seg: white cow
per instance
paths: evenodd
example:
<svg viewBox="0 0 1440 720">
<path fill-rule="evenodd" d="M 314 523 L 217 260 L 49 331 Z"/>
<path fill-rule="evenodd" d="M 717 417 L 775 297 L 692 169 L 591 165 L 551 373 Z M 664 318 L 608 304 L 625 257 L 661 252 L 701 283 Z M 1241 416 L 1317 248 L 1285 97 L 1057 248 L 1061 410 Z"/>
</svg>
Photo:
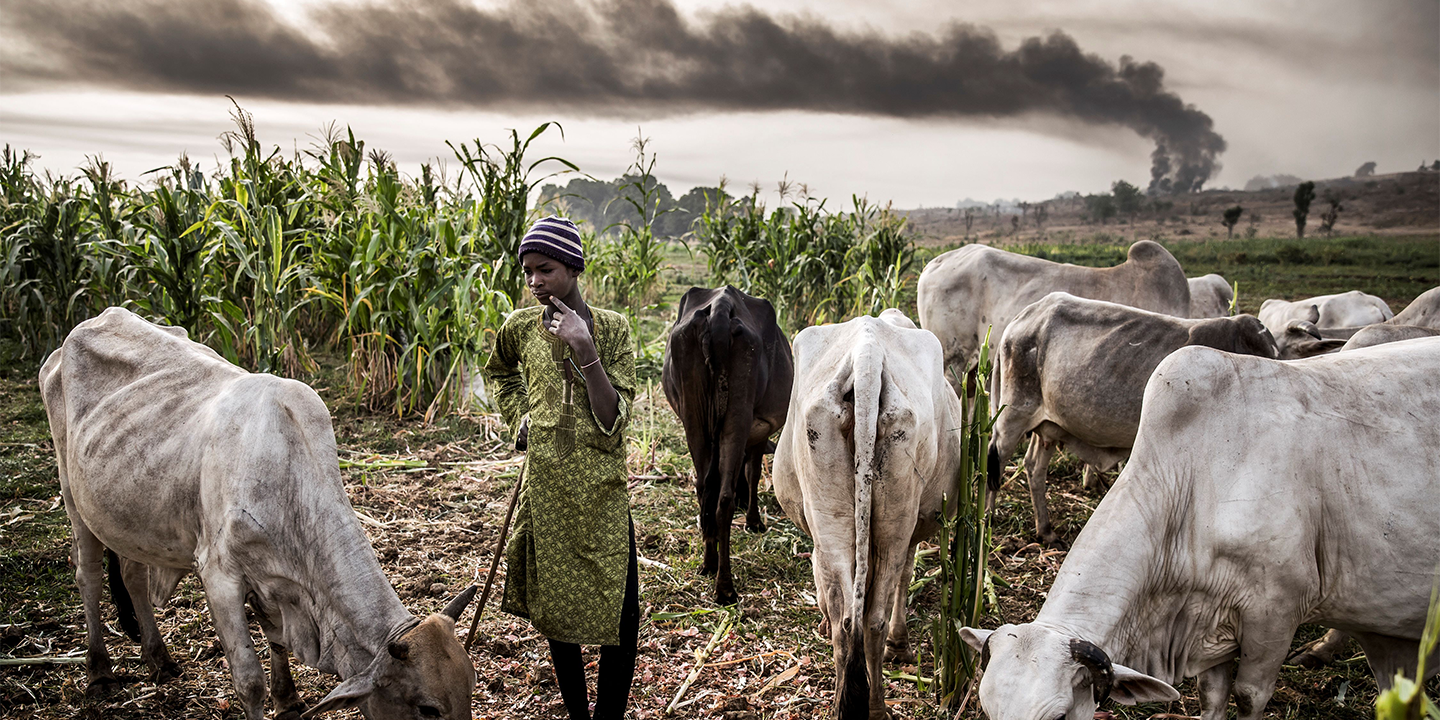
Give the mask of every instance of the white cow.
<svg viewBox="0 0 1440 720">
<path fill-rule="evenodd" d="M 1200 277 L 1188 278 L 1190 294 L 1190 312 L 1188 317 L 1197 319 L 1223 317 L 1229 315 L 1234 296 L 1233 288 L 1222 276 L 1212 273 Z"/>
<path fill-rule="evenodd" d="M 958 373 L 968 373 L 975 367 L 988 327 L 993 348 L 1013 318 L 1027 306 L 1054 291 L 1063 291 L 1081 297 L 1114 302 L 1179 317 L 1190 316 L 1190 287 L 1180 265 L 1163 246 L 1145 239 L 1130 246 L 1125 263 L 1109 268 L 1093 268 L 1053 262 L 974 243 L 940 255 L 925 267 L 917 283 L 917 303 L 921 326 L 939 336 L 944 350 L 946 366 Z M 951 378 L 957 392 L 963 391 L 957 378 Z"/>
<path fill-rule="evenodd" d="M 116 682 L 106 648 L 100 606 L 102 553 L 108 548 L 125 560 L 124 582 L 139 621 L 145 659 L 159 680 L 175 671 L 156 626 L 152 606 L 164 605 L 185 573 L 195 571 L 202 579 L 210 611 L 247 719 L 261 719 L 267 685 L 248 630 L 247 601 L 271 644 L 271 695 L 279 718 L 296 718 L 305 709 L 291 678 L 288 655 L 344 681 L 305 716 L 357 706 L 367 718 L 468 718 L 476 671 L 454 634 L 454 623 L 475 592 L 471 587 L 441 613 L 418 619 L 404 607 L 384 575 L 350 505 L 340 478 L 334 435 L 326 406 L 311 388 L 299 382 L 240 370 L 203 345 L 188 341 L 184 329 L 154 325 L 123 309 L 114 307 L 76 327 L 40 369 L 40 385 L 55 443 L 62 497 L 72 525 L 73 558 L 86 616 L 90 690 L 99 694 Z"/>
<path fill-rule="evenodd" d="M 1390 324 L 1426 327 L 1434 329 L 1440 329 L 1440 286 L 1426 291 L 1417 297 L 1399 313 L 1389 320 Z"/>
<path fill-rule="evenodd" d="M 824 631 L 831 637 L 836 671 L 834 714 L 843 720 L 886 718 L 882 666 L 886 645 L 903 657 L 909 657 L 905 606 L 916 544 L 936 531 L 944 494 L 954 499 L 960 453 L 957 430 L 961 416 L 960 401 L 944 381 L 941 346 L 932 333 L 916 329 L 902 314 L 886 312 L 884 320 L 864 316 L 842 324 L 806 328 L 793 342 L 796 373 L 790 404 L 790 414 L 776 449 L 773 476 L 775 495 L 788 516 L 814 540 L 812 564 Z"/>
<path fill-rule="evenodd" d="M 1278 342 L 1291 321 L 1297 320 L 1313 322 L 1319 329 L 1334 328 L 1356 328 L 1390 319 L 1394 314 L 1381 298 L 1358 291 L 1351 291 L 1343 293 L 1319 296 L 1297 301 L 1268 299 L 1263 302 L 1257 316 Z"/>
<path fill-rule="evenodd" d="M 1418 338 L 1429 337 L 1440 335 L 1440 328 L 1436 328 L 1414 325 L 1401 325 L 1388 323 L 1367 326 L 1358 331 L 1342 346 L 1341 350 L 1350 350 Z"/>
<path fill-rule="evenodd" d="M 1146 379 L 1166 356 L 1184 346 L 1197 345 L 1274 359 L 1279 354 L 1274 340 L 1255 317 L 1248 315 L 1202 319 L 1183 319 L 1108 302 L 1085 299 L 1057 291 L 1022 311 L 1007 328 L 997 353 L 995 406 L 1001 408 L 993 429 L 989 465 L 991 490 L 998 489 L 999 473 L 1025 434 L 1036 433 L 1024 460 L 1035 514 L 1036 530 L 1042 542 L 1053 545 L 1060 542 L 1051 525 L 1046 498 L 1047 468 L 1055 445 L 1061 443 L 1095 469 L 1106 471 L 1128 456 L 1137 431 Z"/>
<path fill-rule="evenodd" d="M 1172 683 L 1198 674 L 1204 720 L 1220 720 L 1233 693 L 1240 720 L 1260 719 L 1298 625 L 1311 622 L 1348 631 L 1358 639 L 1382 688 L 1399 668 L 1413 670 L 1427 609 L 1435 560 L 1440 557 L 1440 389 L 1440 338 L 1427 338 L 1291 362 L 1274 361 L 1197 347 L 1178 350 L 1161 363 L 1147 383 L 1140 428 L 1131 460 L 1075 542 L 1034 622 L 987 631 L 965 628 L 961 636 L 989 662 L 980 687 L 980 700 L 991 720 L 1088 719 L 1106 694 L 1123 703 L 1175 700 Z"/>
</svg>

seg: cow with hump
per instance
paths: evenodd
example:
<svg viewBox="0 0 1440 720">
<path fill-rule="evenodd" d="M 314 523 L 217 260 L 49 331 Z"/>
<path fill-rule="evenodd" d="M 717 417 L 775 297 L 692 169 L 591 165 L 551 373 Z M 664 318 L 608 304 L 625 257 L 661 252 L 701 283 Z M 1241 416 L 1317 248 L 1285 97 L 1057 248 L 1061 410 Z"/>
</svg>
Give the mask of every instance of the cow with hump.
<svg viewBox="0 0 1440 720">
<path fill-rule="evenodd" d="M 73 558 L 87 622 L 89 692 L 100 695 L 115 684 L 100 608 L 102 555 L 107 547 L 121 558 L 123 585 L 139 622 L 143 656 L 158 681 L 177 675 L 154 620 L 153 607 L 164 604 L 186 572 L 197 572 L 247 720 L 262 719 L 267 683 L 248 630 L 247 601 L 271 645 L 271 694 L 278 718 L 311 717 L 327 711 L 356 707 L 370 720 L 428 717 L 468 720 L 476 671 L 454 634 L 454 624 L 474 594 L 472 586 L 441 613 L 418 619 L 403 606 L 380 567 L 343 490 L 330 415 L 319 395 L 301 382 L 239 370 L 207 347 L 188 340 L 184 329 L 154 325 L 119 307 L 77 326 L 41 367 L 40 385 L 55 444 L 62 498 L 72 526 Z M 341 677 L 342 683 L 308 712 L 295 688 L 288 664 L 291 654 L 301 663 Z"/>
<path fill-rule="evenodd" d="M 1014 253 L 975 243 L 944 253 L 926 265 L 916 285 L 920 326 L 934 333 L 943 344 L 945 364 L 959 373 L 973 373 L 988 330 L 992 348 L 999 341 L 1009 323 L 1026 307 L 1054 291 L 1064 291 L 1080 297 L 1109 301 L 1183 318 L 1191 315 L 1190 285 L 1179 263 L 1162 245 L 1144 239 L 1130 246 L 1125 263 L 1109 268 L 1082 267 Z M 958 379 L 953 381 L 960 392 Z"/>
<path fill-rule="evenodd" d="M 1234 301 L 1234 292 L 1232 286 L 1220 275 L 1212 273 L 1199 277 L 1188 278 L 1188 284 L 1191 296 L 1189 317 L 1193 319 L 1224 317 L 1229 315 Z"/>
<path fill-rule="evenodd" d="M 958 432 L 962 405 L 944 378 L 942 349 L 933 334 L 916 328 L 903 314 L 888 309 L 881 318 L 861 317 L 842 324 L 806 328 L 794 338 L 797 375 L 790 401 L 790 415 L 776 450 L 773 477 L 776 496 L 788 516 L 814 540 L 812 564 L 823 628 L 833 644 L 836 678 L 836 696 L 832 714 L 842 720 L 885 718 L 883 656 L 910 658 L 906 628 L 906 602 L 916 544 L 937 530 L 943 496 L 955 494 L 960 456 Z"/>
<path fill-rule="evenodd" d="M 753 532 L 764 532 L 757 495 L 761 477 L 763 455 L 773 448 L 769 440 L 785 423 L 793 375 L 791 351 L 770 303 L 728 286 L 714 289 L 692 288 L 680 300 L 677 320 L 669 334 L 661 382 L 670 405 L 682 422 L 695 469 L 704 551 L 701 573 L 715 576 L 715 593 L 721 605 L 737 602 L 730 565 L 730 528 L 736 507 L 747 509 L 746 528 Z"/>
<path fill-rule="evenodd" d="M 1049 518 L 1046 496 L 1047 466 L 1056 443 L 1062 443 L 1086 463 L 1103 472 L 1127 457 L 1135 439 L 1145 384 L 1155 367 L 1168 355 L 1184 346 L 1197 345 L 1274 359 L 1278 353 L 1275 342 L 1258 319 L 1249 315 L 1203 319 L 1182 319 L 1104 301 L 1088 300 L 1058 291 L 1023 310 L 1009 326 L 999 344 L 995 375 L 995 405 L 1000 408 L 990 445 L 989 482 L 992 493 L 999 489 L 999 473 L 1025 434 L 1037 434 L 1024 458 L 1035 515 L 1036 531 L 1043 543 L 1060 544 Z"/>
<path fill-rule="evenodd" d="M 1203 347 L 1185 347 L 1166 357 L 1149 380 L 1133 456 L 1076 541 L 1034 621 L 960 633 L 986 663 L 979 700 L 992 720 L 1088 720 L 1105 696 L 1126 703 L 1177 699 L 1171 684 L 1198 674 L 1203 719 L 1222 720 L 1232 694 L 1240 720 L 1260 719 L 1299 624 L 1314 623 L 1351 632 L 1360 643 L 1381 688 L 1387 687 L 1398 669 L 1413 674 L 1440 545 L 1440 452 L 1440 390 L 1440 338 L 1425 338 L 1291 362 L 1232 354 Z"/>
</svg>

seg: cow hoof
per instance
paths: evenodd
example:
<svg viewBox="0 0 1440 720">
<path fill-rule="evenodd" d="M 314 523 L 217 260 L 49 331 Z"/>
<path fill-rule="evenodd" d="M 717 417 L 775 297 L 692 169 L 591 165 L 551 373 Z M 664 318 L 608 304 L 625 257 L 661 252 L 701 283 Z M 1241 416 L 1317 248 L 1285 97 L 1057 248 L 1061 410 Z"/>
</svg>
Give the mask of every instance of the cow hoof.
<svg viewBox="0 0 1440 720">
<path fill-rule="evenodd" d="M 699 570 L 700 574 L 706 576 L 712 576 L 716 575 L 718 569 L 718 565 L 712 564 L 708 563 L 703 563 Z"/>
<path fill-rule="evenodd" d="M 719 606 L 732 606 L 738 604 L 738 594 L 731 590 L 717 589 L 716 594 L 716 601 Z"/>
<path fill-rule="evenodd" d="M 909 648 L 908 643 L 902 644 L 894 644 L 887 642 L 884 654 L 884 660 L 887 662 L 893 662 L 905 665 L 916 663 L 916 654 Z"/>
<path fill-rule="evenodd" d="M 298 702 L 288 706 L 282 710 L 276 712 L 275 720 L 300 720 L 303 714 L 309 708 L 304 702 Z"/>
<path fill-rule="evenodd" d="M 1320 669 L 1334 661 L 1334 655 L 1321 652 L 1316 652 L 1314 646 L 1320 643 L 1316 641 L 1305 646 L 1298 652 L 1287 659 L 1286 664 L 1297 666 L 1313 670 Z"/>
<path fill-rule="evenodd" d="M 174 660 L 170 660 L 153 669 L 151 676 L 151 680 L 157 684 L 162 684 L 166 682 L 181 677 L 181 670 L 178 664 Z"/>
<path fill-rule="evenodd" d="M 761 520 L 757 520 L 752 523 L 747 521 L 746 526 L 746 530 L 752 533 L 757 533 L 755 534 L 763 533 L 767 530 L 767 526 Z"/>
<path fill-rule="evenodd" d="M 87 698 L 94 699 L 102 698 L 109 695 L 119 688 L 120 682 L 118 678 L 113 676 L 103 676 L 94 678 L 89 681 L 85 694 Z"/>
<path fill-rule="evenodd" d="M 1068 544 L 1058 536 L 1051 536 L 1051 537 L 1043 539 L 1043 543 L 1048 549 L 1065 551 L 1069 548 Z"/>
</svg>

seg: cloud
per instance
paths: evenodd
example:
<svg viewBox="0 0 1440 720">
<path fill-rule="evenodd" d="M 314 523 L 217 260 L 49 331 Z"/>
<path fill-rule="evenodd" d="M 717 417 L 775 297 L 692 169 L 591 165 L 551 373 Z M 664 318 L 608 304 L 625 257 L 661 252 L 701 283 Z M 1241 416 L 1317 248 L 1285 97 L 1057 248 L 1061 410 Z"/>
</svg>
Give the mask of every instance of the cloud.
<svg viewBox="0 0 1440 720">
<path fill-rule="evenodd" d="M 1114 64 L 1084 50 L 1064 31 L 1026 39 L 1009 50 L 986 28 L 953 22 L 930 33 L 887 35 L 875 30 L 841 30 L 813 15 L 776 16 L 748 6 L 726 8 L 694 18 L 683 17 L 670 0 L 530 0 L 485 9 L 460 0 L 420 0 L 399 6 L 328 4 L 311 9 L 306 28 L 286 22 L 261 0 L 67 0 L 32 4 L 9 0 L 3 4 L 4 34 L 25 40 L 0 51 L 0 73 L 22 85 L 77 83 L 157 92 L 242 95 L 291 101 L 450 106 L 520 110 L 566 108 L 619 116 L 658 115 L 711 111 L 793 110 L 906 118 L 1005 118 L 1039 114 L 1090 124 L 1125 127 L 1155 142 L 1152 188 L 1182 191 L 1197 189 L 1214 174 L 1226 145 L 1208 116 L 1165 88 L 1163 68 L 1123 56 Z"/>
</svg>

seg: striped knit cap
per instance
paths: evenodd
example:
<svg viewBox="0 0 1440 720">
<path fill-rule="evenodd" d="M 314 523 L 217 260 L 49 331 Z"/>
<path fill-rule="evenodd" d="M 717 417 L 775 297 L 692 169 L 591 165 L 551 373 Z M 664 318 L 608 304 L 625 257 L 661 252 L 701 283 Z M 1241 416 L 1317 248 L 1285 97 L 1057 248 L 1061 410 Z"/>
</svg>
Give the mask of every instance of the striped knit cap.
<svg viewBox="0 0 1440 720">
<path fill-rule="evenodd" d="M 527 253 L 538 252 L 558 261 L 565 265 L 578 270 L 584 270 L 585 263 L 580 234 L 575 224 L 569 220 L 555 216 L 550 216 L 536 222 L 526 233 L 516 255 L 521 258 Z"/>
</svg>

